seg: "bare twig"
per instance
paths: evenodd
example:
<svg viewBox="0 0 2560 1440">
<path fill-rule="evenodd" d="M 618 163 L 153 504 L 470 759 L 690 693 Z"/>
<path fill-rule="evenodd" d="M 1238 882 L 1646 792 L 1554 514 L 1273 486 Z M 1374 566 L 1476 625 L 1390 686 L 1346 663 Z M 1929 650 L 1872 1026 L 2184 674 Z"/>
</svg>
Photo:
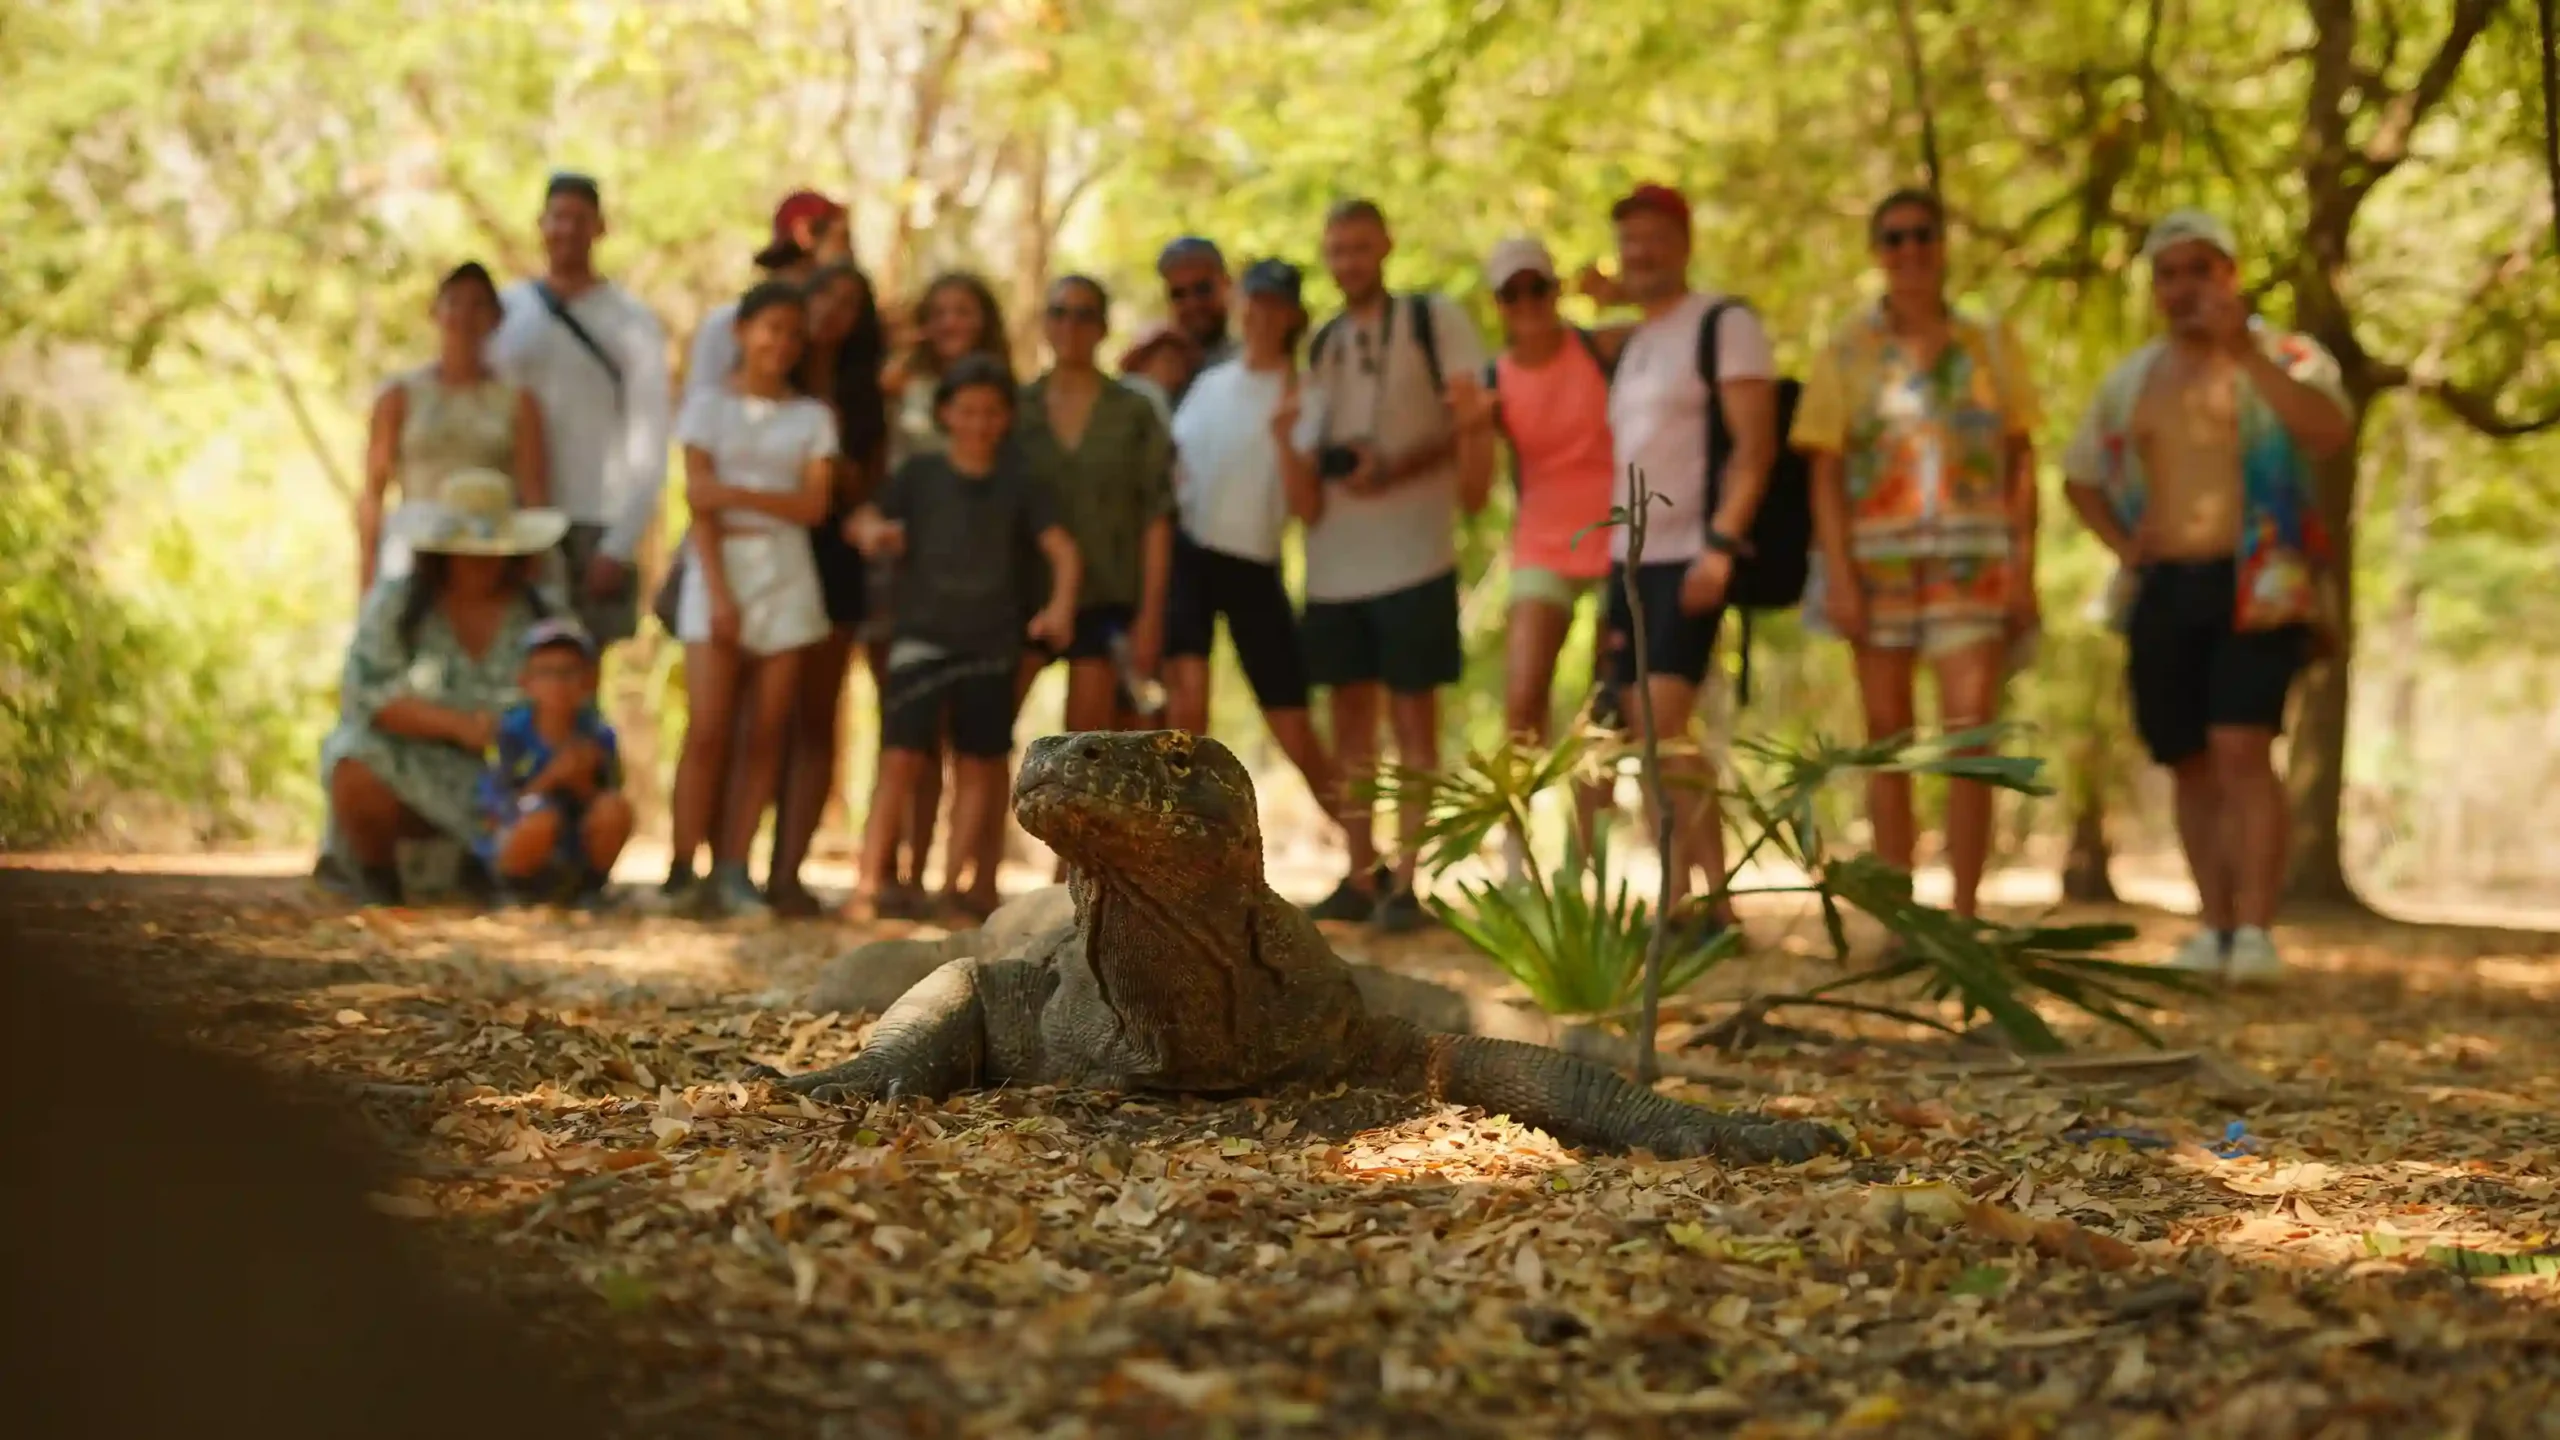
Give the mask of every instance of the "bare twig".
<svg viewBox="0 0 2560 1440">
<path fill-rule="evenodd" d="M 1641 763 L 1645 787 L 1655 810 L 1660 871 L 1654 925 L 1647 942 L 1636 1048 L 1637 1082 L 1650 1086 L 1660 1073 L 1654 1044 L 1659 1008 L 1661 976 L 1673 922 L 1670 912 L 1676 875 L 1675 816 L 1662 777 L 1656 716 L 1649 684 L 1650 675 L 1644 607 L 1637 579 L 1642 561 L 1649 506 L 1654 497 L 1640 467 L 1629 466 L 1631 502 L 1627 521 L 1629 544 L 1621 582 L 1628 600 L 1641 744 Z"/>
</svg>

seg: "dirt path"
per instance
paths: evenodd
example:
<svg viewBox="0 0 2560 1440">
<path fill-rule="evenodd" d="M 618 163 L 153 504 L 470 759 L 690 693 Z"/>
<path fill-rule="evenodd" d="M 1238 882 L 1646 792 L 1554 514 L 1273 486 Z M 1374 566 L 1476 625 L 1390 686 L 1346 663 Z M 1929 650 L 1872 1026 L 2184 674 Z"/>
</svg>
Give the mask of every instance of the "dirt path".
<svg viewBox="0 0 2560 1440">
<path fill-rule="evenodd" d="M 601 1343 L 635 1434 L 876 1436 L 1693 1434 L 2276 1435 L 2541 1435 L 2560 1408 L 2560 1278 L 2466 1279 L 2424 1253 L 2431 1244 L 2516 1252 L 2549 1244 L 2559 1206 L 2560 937 L 2534 932 L 2338 923 L 2283 934 L 2302 971 L 2290 990 L 2160 1017 L 2165 1039 L 2207 1059 L 2181 1079 L 2116 1089 L 2018 1074 L 1957 1074 L 1893 1036 L 1748 1056 L 1688 1097 L 1822 1117 L 1858 1137 L 1858 1159 L 1777 1172 L 1576 1156 L 1497 1121 L 1362 1098 L 1231 1104 L 1026 1092 L 854 1115 L 727 1082 L 750 1057 L 802 1066 L 850 1052 L 865 1017 L 796 1014 L 788 1004 L 850 933 L 827 925 L 738 932 L 653 919 L 348 913 L 280 875 L 138 872 L 0 869 L 0 925 L 13 959 L 59 954 L 181 1013 L 211 1042 L 344 1084 L 416 1176 L 382 1206 L 522 1258 L 507 1280 L 530 1314 Z M 1451 975 L 1470 970 L 1434 939 L 1361 947 L 1373 960 Z M 2108 1127 L 2157 1133 L 2161 1149 L 2082 1133 Z M 2215 1154 L 2235 1120 L 2247 1149 Z"/>
</svg>

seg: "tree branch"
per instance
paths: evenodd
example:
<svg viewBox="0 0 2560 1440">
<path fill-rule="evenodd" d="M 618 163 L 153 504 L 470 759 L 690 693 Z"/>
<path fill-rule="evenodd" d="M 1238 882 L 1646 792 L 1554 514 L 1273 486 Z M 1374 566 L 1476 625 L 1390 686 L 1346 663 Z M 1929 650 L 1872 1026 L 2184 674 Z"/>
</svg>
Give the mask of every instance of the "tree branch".
<svg viewBox="0 0 2560 1440">
<path fill-rule="evenodd" d="M 2497 395 L 2455 385 L 2443 379 L 2428 381 L 2414 380 L 2404 368 L 2375 365 L 2374 372 L 2385 385 L 2407 384 L 2413 393 L 2431 398 L 2442 408 L 2480 434 L 2495 439 L 2510 439 L 2560 428 L 2560 399 L 2539 415 L 2515 419 L 2500 413 Z"/>
<path fill-rule="evenodd" d="M 425 74 L 412 73 L 402 87 L 418 119 L 436 145 L 445 186 L 493 250 L 502 276 L 530 274 L 542 268 L 521 237 L 528 225 L 508 222 L 484 194 L 466 182 L 456 159 L 461 150 L 451 142 L 449 128 L 444 124 L 434 99 L 434 88 Z"/>
<path fill-rule="evenodd" d="M 2544 161 L 2552 206 L 2555 250 L 2560 250 L 2560 38 L 2554 37 L 2560 23 L 2555 21 L 2555 0 L 2537 0 L 2540 49 L 2540 74 L 2544 114 Z"/>
<path fill-rule="evenodd" d="M 257 322 L 226 300 L 216 300 L 215 309 L 237 327 L 280 396 L 308 450 L 328 483 L 350 506 L 356 502 L 357 490 L 337 452 L 318 427 L 315 415 L 282 352 Z"/>
<path fill-rule="evenodd" d="M 1942 174 L 1933 112 L 1926 81 L 1926 74 L 1913 0 L 1895 0 L 1895 14 L 1907 75 L 1920 124 L 1921 156 L 1927 187 L 1932 194 L 1943 198 Z"/>
<path fill-rule="evenodd" d="M 2358 187 L 2366 190 L 2405 160 L 2414 131 L 2451 88 L 2469 51 L 2500 5 L 2501 0 L 2454 0 L 2452 17 L 2444 38 L 2412 84 L 2384 102 L 2381 117 L 2361 151 L 2367 170 Z"/>
<path fill-rule="evenodd" d="M 2464 317 L 2483 306 L 2499 289 L 2532 269 L 2533 251 L 2530 239 L 2521 239 L 2508 253 L 2489 265 L 2463 305 L 2448 317 L 2412 363 L 2371 362 L 2368 374 L 2377 390 L 2406 386 L 2414 394 L 2427 397 L 2485 437 L 2506 439 L 2560 427 L 2560 400 L 2555 400 L 2547 413 L 2519 420 L 2500 413 L 2501 393 L 2522 373 L 2531 351 L 2522 351 L 2495 386 L 2484 389 L 2455 385 L 2444 376 L 2443 360 Z"/>
</svg>

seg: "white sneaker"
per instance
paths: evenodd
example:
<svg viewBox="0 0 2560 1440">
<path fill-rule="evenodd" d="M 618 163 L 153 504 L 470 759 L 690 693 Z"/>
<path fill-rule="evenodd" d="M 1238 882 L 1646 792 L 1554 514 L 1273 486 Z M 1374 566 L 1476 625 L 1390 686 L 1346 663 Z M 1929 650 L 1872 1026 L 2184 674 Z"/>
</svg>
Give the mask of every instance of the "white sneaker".
<svg viewBox="0 0 2560 1440">
<path fill-rule="evenodd" d="M 2268 984 L 2280 980 L 2286 973 L 2286 966 L 2278 954 L 2267 930 L 2262 927 L 2244 926 L 2234 932 L 2227 975 L 2236 984 Z"/>
<path fill-rule="evenodd" d="M 2167 963 L 2168 968 L 2219 977 L 2224 973 L 2226 963 L 2222 941 L 2218 931 L 2207 928 L 2196 932 L 2180 946 Z"/>
</svg>

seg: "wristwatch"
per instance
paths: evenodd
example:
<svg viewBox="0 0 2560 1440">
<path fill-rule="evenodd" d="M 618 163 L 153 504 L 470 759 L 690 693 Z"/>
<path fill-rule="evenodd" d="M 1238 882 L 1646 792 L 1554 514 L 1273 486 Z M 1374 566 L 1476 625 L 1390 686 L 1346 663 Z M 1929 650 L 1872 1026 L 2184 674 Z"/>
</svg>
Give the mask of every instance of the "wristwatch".
<svg viewBox="0 0 2560 1440">
<path fill-rule="evenodd" d="M 1749 541 L 1733 538 L 1711 528 L 1705 534 L 1704 544 L 1707 548 L 1736 558 L 1750 558 L 1755 552 Z"/>
</svg>

